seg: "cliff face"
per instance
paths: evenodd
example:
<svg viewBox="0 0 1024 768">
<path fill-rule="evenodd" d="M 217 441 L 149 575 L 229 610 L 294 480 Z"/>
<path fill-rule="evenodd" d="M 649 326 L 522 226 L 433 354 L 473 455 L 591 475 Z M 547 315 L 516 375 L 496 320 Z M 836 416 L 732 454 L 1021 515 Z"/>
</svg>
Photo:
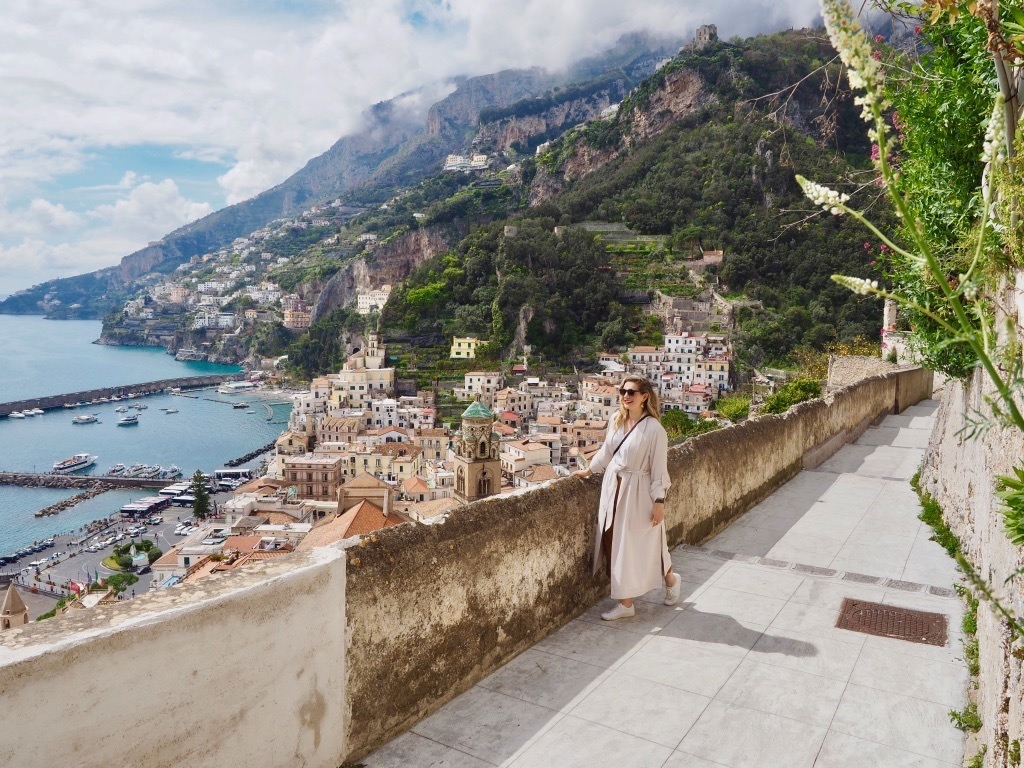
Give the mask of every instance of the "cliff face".
<svg viewBox="0 0 1024 768">
<path fill-rule="evenodd" d="M 660 134 L 673 123 L 684 117 L 689 115 L 706 106 L 716 102 L 717 98 L 706 90 L 698 73 L 688 70 L 684 70 L 667 76 L 663 87 L 653 93 L 644 109 L 634 111 L 630 117 L 630 129 L 626 137 L 626 144 L 640 143 Z"/>
<path fill-rule="evenodd" d="M 631 147 L 649 140 L 661 133 L 674 123 L 717 101 L 716 97 L 705 89 L 699 74 L 688 69 L 666 76 L 664 85 L 653 91 L 643 109 L 632 109 L 624 119 L 626 123 L 621 142 L 615 146 L 598 148 L 578 139 L 569 156 L 559 170 L 553 173 L 541 167 L 531 185 L 530 204 L 536 205 L 552 198 L 563 190 L 567 183 L 584 177 L 606 164 Z"/>
<path fill-rule="evenodd" d="M 454 227 L 431 227 L 416 230 L 401 236 L 346 266 L 331 278 L 320 293 L 313 308 L 311 320 L 315 322 L 335 309 L 343 307 L 355 301 L 357 294 L 375 289 L 385 284 L 395 285 L 407 278 L 414 270 L 433 257 L 448 250 L 466 234 L 464 230 Z"/>
<path fill-rule="evenodd" d="M 524 108 L 524 114 L 505 117 L 482 125 L 476 136 L 476 143 L 482 152 L 506 152 L 516 143 L 525 147 L 556 136 L 581 123 L 598 118 L 602 111 L 621 100 L 628 92 L 632 81 L 622 77 L 596 90 L 578 98 L 572 98 L 545 109 L 530 113 Z"/>
</svg>

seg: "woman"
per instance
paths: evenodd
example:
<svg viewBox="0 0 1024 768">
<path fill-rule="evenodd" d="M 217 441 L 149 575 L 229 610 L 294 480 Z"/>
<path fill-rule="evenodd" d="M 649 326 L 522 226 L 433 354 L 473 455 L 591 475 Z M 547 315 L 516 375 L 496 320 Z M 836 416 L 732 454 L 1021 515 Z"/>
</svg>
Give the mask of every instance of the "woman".
<svg viewBox="0 0 1024 768">
<path fill-rule="evenodd" d="M 658 398 L 647 378 L 628 375 L 620 385 L 620 408 L 610 421 L 604 443 L 592 460 L 589 468 L 574 473 L 582 477 L 604 472 L 594 553 L 594 573 L 603 559 L 611 578 L 611 597 L 619 601 L 615 607 L 601 615 L 608 621 L 635 616 L 633 598 L 665 584 L 665 605 L 673 605 L 679 600 L 680 580 L 672 571 L 664 524 L 664 496 L 671 484 L 667 469 L 667 434 L 660 423 Z"/>
</svg>

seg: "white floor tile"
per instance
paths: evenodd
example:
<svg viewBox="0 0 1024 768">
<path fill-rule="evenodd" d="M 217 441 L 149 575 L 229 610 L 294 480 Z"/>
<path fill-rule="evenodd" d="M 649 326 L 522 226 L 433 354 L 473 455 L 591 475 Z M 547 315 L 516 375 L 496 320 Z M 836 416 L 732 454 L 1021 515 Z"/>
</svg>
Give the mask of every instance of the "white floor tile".
<svg viewBox="0 0 1024 768">
<path fill-rule="evenodd" d="M 670 748 L 585 720 L 568 715 L 560 721 L 533 744 L 517 759 L 509 765 L 513 768 L 600 768 L 660 768 L 672 753 Z"/>
</svg>

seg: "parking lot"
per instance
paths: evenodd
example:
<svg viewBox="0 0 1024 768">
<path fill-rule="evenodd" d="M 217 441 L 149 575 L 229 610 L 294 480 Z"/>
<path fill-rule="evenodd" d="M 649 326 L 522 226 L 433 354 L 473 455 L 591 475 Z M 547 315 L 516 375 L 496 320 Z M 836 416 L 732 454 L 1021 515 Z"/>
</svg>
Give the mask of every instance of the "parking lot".
<svg viewBox="0 0 1024 768">
<path fill-rule="evenodd" d="M 77 543 L 70 537 L 56 537 L 53 546 L 21 558 L 17 563 L 2 567 L 5 571 L 20 570 L 19 586 L 37 587 L 41 593 L 52 593 L 47 582 L 54 582 L 54 595 L 66 593 L 69 580 L 85 583 L 92 579 L 107 577 L 117 572 L 103 564 L 103 560 L 112 554 L 114 547 L 134 541 L 151 540 L 164 554 L 185 537 L 175 534 L 175 527 L 182 521 L 194 521 L 190 507 L 170 506 L 158 512 L 146 522 L 119 521 Z M 125 600 L 148 590 L 153 579 L 153 572 L 143 569 L 135 575 L 140 579 L 122 594 Z M 211 494 L 211 500 L 218 506 L 231 497 L 230 493 Z"/>
</svg>

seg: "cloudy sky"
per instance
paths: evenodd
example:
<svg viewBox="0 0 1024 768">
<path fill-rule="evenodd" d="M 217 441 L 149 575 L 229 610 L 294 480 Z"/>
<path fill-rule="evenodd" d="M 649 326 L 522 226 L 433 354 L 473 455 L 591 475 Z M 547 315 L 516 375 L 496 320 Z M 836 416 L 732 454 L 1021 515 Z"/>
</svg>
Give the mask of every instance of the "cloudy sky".
<svg viewBox="0 0 1024 768">
<path fill-rule="evenodd" d="M 819 14 L 816 0 L 307 0 L 2 0 L 0 16 L 0 296 L 46 280 L 101 268 L 181 225 L 276 184 L 359 125 L 359 115 L 369 105 L 415 87 L 459 74 L 480 74 L 509 67 L 538 65 L 554 68 L 606 48 L 625 32 L 642 29 L 687 36 L 701 23 L 716 23 L 723 37 L 810 24 Z"/>
</svg>

